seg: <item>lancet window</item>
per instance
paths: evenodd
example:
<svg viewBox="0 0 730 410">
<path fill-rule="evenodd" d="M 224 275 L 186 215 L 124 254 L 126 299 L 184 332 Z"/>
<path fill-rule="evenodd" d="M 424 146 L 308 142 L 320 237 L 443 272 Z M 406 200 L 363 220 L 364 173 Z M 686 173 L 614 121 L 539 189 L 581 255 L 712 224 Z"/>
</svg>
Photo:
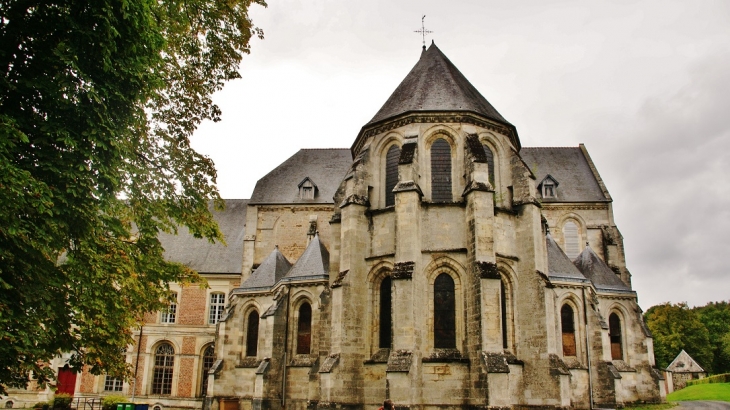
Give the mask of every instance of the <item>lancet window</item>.
<svg viewBox="0 0 730 410">
<path fill-rule="evenodd" d="M 253 357 L 257 356 L 258 337 L 259 327 L 259 315 L 257 311 L 254 310 L 249 313 L 247 321 L 246 336 L 246 356 L 250 356 Z"/>
<path fill-rule="evenodd" d="M 622 328 L 621 321 L 619 317 L 616 313 L 612 313 L 609 317 L 609 334 L 611 346 L 611 352 L 612 360 L 623 360 L 622 334 Z"/>
<path fill-rule="evenodd" d="M 576 356 L 577 347 L 576 346 L 575 327 L 574 312 L 571 306 L 567 304 L 564 304 L 561 309 L 561 326 L 562 334 L 563 356 Z"/>
<path fill-rule="evenodd" d="M 439 274 L 434 283 L 434 348 L 456 348 L 456 322 L 455 299 L 455 288 L 454 281 L 451 276 L 445 273 Z"/>
<path fill-rule="evenodd" d="M 297 339 L 296 354 L 310 354 L 311 350 L 311 323 L 312 313 L 311 304 L 304 302 L 299 308 L 299 315 L 297 323 Z"/>
<path fill-rule="evenodd" d="M 452 183 L 451 148 L 449 144 L 446 140 L 439 138 L 431 145 L 431 194 L 433 202 L 452 202 Z"/>
<path fill-rule="evenodd" d="M 392 281 L 390 277 L 385 277 L 380 284 L 379 329 L 379 348 L 391 348 L 392 344 Z"/>
<path fill-rule="evenodd" d="M 401 150 L 398 146 L 394 145 L 388 149 L 386 156 L 385 177 L 385 206 L 393 206 L 395 203 L 395 194 L 393 191 L 398 181 L 398 164 Z"/>
</svg>

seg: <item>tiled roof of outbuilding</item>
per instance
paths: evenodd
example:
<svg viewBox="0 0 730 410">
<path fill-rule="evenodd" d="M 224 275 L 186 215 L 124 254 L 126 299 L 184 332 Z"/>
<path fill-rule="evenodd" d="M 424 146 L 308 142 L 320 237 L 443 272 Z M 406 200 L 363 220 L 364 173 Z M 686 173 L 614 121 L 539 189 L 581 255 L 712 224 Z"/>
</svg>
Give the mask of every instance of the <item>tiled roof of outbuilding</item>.
<svg viewBox="0 0 730 410">
<path fill-rule="evenodd" d="M 312 239 L 300 258 L 296 261 L 294 265 L 284 277 L 283 281 L 292 281 L 312 279 L 325 279 L 329 278 L 329 253 L 319 239 L 318 234 L 315 234 L 314 238 Z"/>
<path fill-rule="evenodd" d="M 278 247 L 276 247 L 250 276 L 241 284 L 240 289 L 245 290 L 257 290 L 268 289 L 274 286 L 292 267 L 291 263 L 279 252 Z"/>
<path fill-rule="evenodd" d="M 333 149 L 302 149 L 259 180 L 254 189 L 250 202 L 252 204 L 283 204 L 296 203 L 329 204 L 333 203 L 333 196 L 352 163 L 352 156 L 349 149 Z M 318 187 L 314 199 L 301 199 L 299 192 L 299 184 L 307 177 Z"/>
<path fill-rule="evenodd" d="M 218 224 L 220 229 L 224 236 L 227 246 L 219 242 L 211 243 L 206 239 L 193 237 L 185 227 L 179 227 L 177 235 L 163 233 L 159 233 L 159 239 L 165 251 L 164 255 L 167 260 L 181 263 L 200 273 L 223 273 L 240 274 L 242 266 L 242 251 L 248 200 L 244 199 L 225 199 L 226 208 L 222 211 L 213 211 L 213 215 Z"/>
<path fill-rule="evenodd" d="M 580 147 L 525 147 L 520 150 L 520 156 L 536 177 L 537 181 L 543 181 L 548 174 L 560 184 L 556 190 L 557 196 L 553 198 L 543 198 L 542 202 L 609 202 L 611 199 L 605 195 L 589 163 Z"/>
<path fill-rule="evenodd" d="M 479 92 L 440 50 L 433 42 L 428 49 L 423 51 L 419 60 L 381 108 L 366 126 L 407 112 L 454 111 L 465 111 L 477 113 L 489 119 L 511 126 Z"/>
<path fill-rule="evenodd" d="M 590 246 L 586 246 L 582 253 L 575 259 L 574 264 L 593 284 L 597 291 L 620 292 L 633 292 L 605 262 L 592 250 Z"/>
<path fill-rule="evenodd" d="M 564 280 L 578 282 L 588 282 L 588 279 L 580 272 L 569 258 L 555 241 L 549 233 L 546 236 L 546 243 L 548 262 L 548 275 L 551 279 Z"/>
</svg>

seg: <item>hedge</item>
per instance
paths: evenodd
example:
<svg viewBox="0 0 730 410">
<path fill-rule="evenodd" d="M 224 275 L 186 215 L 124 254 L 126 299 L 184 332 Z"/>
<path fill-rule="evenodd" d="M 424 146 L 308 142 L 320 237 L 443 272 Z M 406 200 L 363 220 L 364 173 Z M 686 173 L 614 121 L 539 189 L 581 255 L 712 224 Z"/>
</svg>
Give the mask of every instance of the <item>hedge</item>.
<svg viewBox="0 0 730 410">
<path fill-rule="evenodd" d="M 730 383 L 730 373 L 725 373 L 704 378 L 687 381 L 686 386 L 696 385 L 700 384 L 719 383 Z"/>
</svg>

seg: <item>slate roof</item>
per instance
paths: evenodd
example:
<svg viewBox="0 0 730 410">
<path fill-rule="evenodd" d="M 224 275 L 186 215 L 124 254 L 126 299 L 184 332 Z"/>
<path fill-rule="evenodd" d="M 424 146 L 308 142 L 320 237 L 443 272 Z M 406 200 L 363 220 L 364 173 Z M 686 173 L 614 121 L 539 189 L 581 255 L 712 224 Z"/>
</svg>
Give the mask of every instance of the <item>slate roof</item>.
<svg viewBox="0 0 730 410">
<path fill-rule="evenodd" d="M 671 371 L 677 373 L 692 373 L 705 372 L 703 368 L 683 349 L 678 355 L 670 364 L 665 370 Z"/>
<path fill-rule="evenodd" d="M 250 204 L 288 204 L 293 203 L 332 204 L 334 195 L 352 163 L 352 156 L 349 149 L 334 149 L 302 149 L 281 164 L 262 178 L 258 180 L 250 200 Z M 314 199 L 301 199 L 299 193 L 299 185 L 308 176 L 317 188 Z"/>
<path fill-rule="evenodd" d="M 590 246 L 586 246 L 582 253 L 577 257 L 573 263 L 583 274 L 587 278 L 592 282 L 597 291 L 612 292 L 633 292 L 605 262 L 592 250 Z"/>
<path fill-rule="evenodd" d="M 465 111 L 477 113 L 487 118 L 507 125 L 513 128 L 479 92 L 441 51 L 433 42 L 428 49 L 423 51 L 419 60 L 381 108 L 366 126 L 376 123 L 407 112 L 452 111 Z"/>
<path fill-rule="evenodd" d="M 319 239 L 318 233 L 315 235 L 301 256 L 296 262 L 289 272 L 284 276 L 283 281 L 293 281 L 319 279 L 329 279 L 329 253 Z"/>
<path fill-rule="evenodd" d="M 552 279 L 577 282 L 590 282 L 578 269 L 555 241 L 549 233 L 546 236 L 546 243 L 548 262 L 548 276 Z"/>
<path fill-rule="evenodd" d="M 549 175 L 558 182 L 559 186 L 556 190 L 557 196 L 553 198 L 543 198 L 542 201 L 546 203 L 553 202 L 611 202 L 610 198 L 605 195 L 586 157 L 580 147 L 525 147 L 520 150 L 520 156 L 540 182 Z"/>
<path fill-rule="evenodd" d="M 240 274 L 242 266 L 242 252 L 248 199 L 225 199 L 226 208 L 222 211 L 213 211 L 213 215 L 218 224 L 220 229 L 224 236 L 227 246 L 217 242 L 213 244 L 206 239 L 193 237 L 185 227 L 179 227 L 177 235 L 159 233 L 159 239 L 165 251 L 164 255 L 167 260 L 184 264 L 200 273 Z"/>
<path fill-rule="evenodd" d="M 292 264 L 279 252 L 278 247 L 276 247 L 267 257 L 241 285 L 239 289 L 244 290 L 264 290 L 269 289 L 275 285 L 291 268 Z"/>
</svg>

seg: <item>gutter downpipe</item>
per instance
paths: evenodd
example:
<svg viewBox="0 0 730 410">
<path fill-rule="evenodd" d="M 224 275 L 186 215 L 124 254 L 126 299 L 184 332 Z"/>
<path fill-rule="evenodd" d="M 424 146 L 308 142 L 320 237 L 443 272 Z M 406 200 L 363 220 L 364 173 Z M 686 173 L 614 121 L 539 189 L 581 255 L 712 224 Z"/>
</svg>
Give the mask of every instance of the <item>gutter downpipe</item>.
<svg viewBox="0 0 730 410">
<path fill-rule="evenodd" d="M 282 378 L 282 393 L 281 404 L 283 409 L 287 408 L 286 407 L 286 395 L 287 363 L 288 342 L 289 328 L 289 318 L 290 290 L 288 286 L 287 289 L 286 313 L 285 322 L 285 329 L 284 348 L 283 361 L 282 365 L 283 369 Z"/>
<path fill-rule="evenodd" d="M 585 287 L 583 287 L 582 292 L 584 316 L 585 333 L 586 351 L 586 355 L 588 370 L 589 393 L 590 405 L 590 409 L 594 409 L 593 385 L 591 363 L 590 354 L 589 335 L 588 329 L 589 323 L 587 313 L 587 308 L 585 292 Z"/>
<path fill-rule="evenodd" d="M 136 390 L 136 386 L 138 370 L 140 356 L 142 336 L 143 334 L 143 325 L 141 325 L 140 328 L 139 336 L 137 344 L 137 355 L 135 364 L 134 379 L 131 401 L 134 402 L 135 398 Z"/>
</svg>

